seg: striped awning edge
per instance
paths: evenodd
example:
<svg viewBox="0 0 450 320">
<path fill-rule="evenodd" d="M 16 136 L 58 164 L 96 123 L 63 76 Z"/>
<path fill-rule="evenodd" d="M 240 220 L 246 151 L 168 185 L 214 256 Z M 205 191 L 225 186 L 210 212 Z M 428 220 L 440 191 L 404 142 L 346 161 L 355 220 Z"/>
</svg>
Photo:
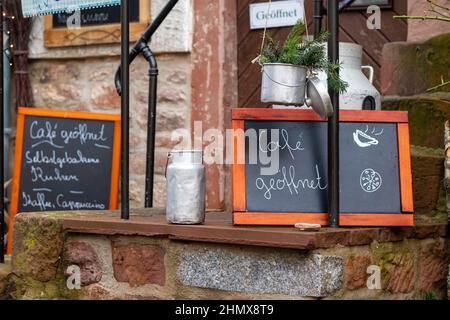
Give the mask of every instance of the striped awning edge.
<svg viewBox="0 0 450 320">
<path fill-rule="evenodd" d="M 78 10 L 88 9 L 92 8 L 121 5 L 121 0 L 22 0 L 22 11 L 24 17 L 29 17 L 41 15 L 45 15 L 58 13 L 65 12 L 72 12 Z"/>
</svg>

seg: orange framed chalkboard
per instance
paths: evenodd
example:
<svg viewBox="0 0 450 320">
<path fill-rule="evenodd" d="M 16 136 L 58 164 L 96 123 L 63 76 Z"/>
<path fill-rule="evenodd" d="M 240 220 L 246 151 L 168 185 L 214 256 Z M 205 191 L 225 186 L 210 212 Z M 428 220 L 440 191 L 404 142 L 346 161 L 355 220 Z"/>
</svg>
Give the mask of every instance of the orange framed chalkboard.
<svg viewBox="0 0 450 320">
<path fill-rule="evenodd" d="M 327 124 L 311 110 L 239 108 L 232 111 L 233 147 L 232 190 L 233 224 L 238 225 L 292 225 L 298 222 L 318 223 L 324 226 L 328 224 L 326 185 L 327 160 L 326 155 Z M 340 140 L 341 150 L 341 188 L 340 199 L 341 205 L 340 226 L 414 226 L 414 218 L 409 129 L 407 112 L 395 111 L 359 111 L 341 110 L 340 114 L 341 130 Z M 249 129 L 256 129 L 255 135 L 260 140 L 260 133 L 275 129 L 280 132 L 278 143 L 269 142 L 280 150 L 279 168 L 273 175 L 266 178 L 259 175 L 260 169 L 257 164 L 257 170 L 249 164 Z M 311 165 L 314 170 L 305 171 L 304 167 Z M 288 160 L 292 160 L 289 167 L 283 164 Z M 258 153 L 261 149 L 261 142 L 258 141 Z M 298 159 L 293 157 L 294 152 L 298 152 Z M 244 133 L 244 138 L 235 132 Z M 281 150 L 282 146 L 287 147 L 285 152 Z M 297 137 L 295 141 L 290 140 L 292 136 Z M 304 174 L 300 179 L 296 174 Z"/>
<path fill-rule="evenodd" d="M 22 212 L 118 209 L 118 199 L 120 160 L 120 115 L 115 115 L 84 112 L 27 108 L 18 108 L 16 141 L 10 210 L 10 216 L 8 238 L 8 253 L 11 249 L 12 231 L 12 223 L 16 214 Z"/>
</svg>

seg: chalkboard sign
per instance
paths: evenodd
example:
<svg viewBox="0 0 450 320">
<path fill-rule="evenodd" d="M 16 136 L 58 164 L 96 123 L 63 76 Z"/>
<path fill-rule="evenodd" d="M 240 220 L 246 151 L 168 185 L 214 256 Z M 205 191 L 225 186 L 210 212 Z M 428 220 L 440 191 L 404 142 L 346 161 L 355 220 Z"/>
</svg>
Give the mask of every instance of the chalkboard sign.
<svg viewBox="0 0 450 320">
<path fill-rule="evenodd" d="M 91 9 L 81 10 L 80 15 L 80 19 L 81 27 L 110 24 L 120 24 L 120 6 L 110 6 L 108 7 L 103 7 L 95 8 Z M 53 19 L 52 23 L 54 28 L 67 28 L 67 21 L 71 14 L 65 13 L 58 13 L 52 15 Z M 139 4 L 139 0 L 131 0 L 130 3 L 130 22 L 139 22 L 140 17 Z"/>
<path fill-rule="evenodd" d="M 112 115 L 23 108 L 18 109 L 17 132 L 10 213 L 11 225 L 15 214 L 21 212 L 86 210 L 95 210 L 118 209 L 118 189 L 120 158 L 120 116 Z"/>
<path fill-rule="evenodd" d="M 327 161 L 327 123 L 322 121 L 310 110 L 236 109 L 233 113 L 233 129 L 242 129 L 240 137 L 235 131 L 236 144 L 233 168 L 233 203 L 235 224 L 246 224 L 291 225 L 297 222 L 313 222 L 325 225 L 327 221 L 328 166 Z M 412 190 L 407 113 L 391 111 L 341 111 L 340 138 L 340 198 L 341 226 L 367 225 L 375 226 L 412 225 Z"/>
<path fill-rule="evenodd" d="M 72 13 L 60 13 L 46 16 L 44 24 L 44 43 L 46 47 L 56 47 L 75 46 L 97 44 L 120 43 L 120 6 L 113 6 L 82 10 L 79 13 L 80 27 L 68 27 L 67 22 L 69 17 L 73 15 L 72 21 L 79 18 Z M 150 0 L 130 0 L 130 41 L 136 41 L 146 29 L 150 21 Z"/>
</svg>

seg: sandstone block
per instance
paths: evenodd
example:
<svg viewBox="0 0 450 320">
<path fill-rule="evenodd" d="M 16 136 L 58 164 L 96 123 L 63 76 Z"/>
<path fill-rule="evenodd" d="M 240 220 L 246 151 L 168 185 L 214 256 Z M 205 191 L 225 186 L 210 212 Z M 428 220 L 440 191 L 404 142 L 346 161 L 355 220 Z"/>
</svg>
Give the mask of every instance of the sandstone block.
<svg viewBox="0 0 450 320">
<path fill-rule="evenodd" d="M 148 284 L 156 284 L 161 286 L 165 286 L 165 262 L 164 264 L 165 250 L 162 248 L 154 245 L 132 244 L 124 244 L 117 242 L 113 242 L 112 246 L 113 264 L 114 276 L 118 282 L 128 282 L 132 287 Z"/>
<path fill-rule="evenodd" d="M 120 108 L 120 97 L 117 93 L 115 89 L 113 84 L 99 84 L 101 85 L 94 86 L 92 90 L 91 97 L 91 102 L 93 106 L 101 109 L 111 109 Z"/>
<path fill-rule="evenodd" d="M 65 273 L 68 266 L 75 265 L 80 266 L 81 276 L 80 274 L 81 284 L 83 286 L 99 282 L 102 277 L 102 271 L 100 262 L 96 252 L 90 245 L 84 242 L 70 242 L 65 244 L 64 249 L 64 267 Z M 66 273 L 66 277 L 71 275 Z"/>
<path fill-rule="evenodd" d="M 450 118 L 450 100 L 439 99 L 432 96 L 420 96 L 416 97 L 405 98 L 393 97 L 387 97 L 383 102 L 383 110 L 393 110 L 408 111 L 409 115 L 411 142 L 412 145 L 438 149 L 443 149 L 443 130 L 445 122 Z"/>
<path fill-rule="evenodd" d="M 356 289 L 365 287 L 368 278 L 367 269 L 371 264 L 371 257 L 366 255 L 360 256 L 352 257 L 348 258 L 345 267 L 346 288 L 350 289 Z"/>
<path fill-rule="evenodd" d="M 13 227 L 13 247 L 12 262 L 13 272 L 19 276 L 28 276 L 38 281 L 45 282 L 55 278 L 59 264 L 64 240 L 61 222 L 56 219 L 46 217 L 42 215 L 24 213 L 16 215 Z"/>
<path fill-rule="evenodd" d="M 392 95 L 409 96 L 424 93 L 428 89 L 433 87 L 441 83 L 441 78 L 450 79 L 450 57 L 448 53 L 450 50 L 450 33 L 446 33 L 435 37 L 423 43 L 399 42 L 387 43 L 384 47 L 382 53 L 381 90 L 383 95 Z M 450 86 L 440 88 L 440 91 L 448 91 Z"/>
<path fill-rule="evenodd" d="M 437 240 L 432 243 L 422 247 L 419 257 L 419 289 L 425 292 L 429 292 L 437 287 L 445 287 L 447 282 L 448 268 L 448 255 L 446 249 L 444 240 Z"/>
<path fill-rule="evenodd" d="M 414 204 L 415 212 L 419 214 L 429 214 L 438 208 L 439 197 L 443 187 L 442 181 L 444 177 L 444 156 L 438 152 L 424 148 L 416 147 L 412 147 L 412 152 L 411 156 L 412 164 L 413 188 Z"/>
</svg>

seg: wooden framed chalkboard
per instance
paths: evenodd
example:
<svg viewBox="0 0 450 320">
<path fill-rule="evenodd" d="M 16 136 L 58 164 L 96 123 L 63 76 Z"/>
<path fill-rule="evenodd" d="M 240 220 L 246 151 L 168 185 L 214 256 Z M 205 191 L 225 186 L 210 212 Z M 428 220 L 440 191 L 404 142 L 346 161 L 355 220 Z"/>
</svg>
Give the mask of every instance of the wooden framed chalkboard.
<svg viewBox="0 0 450 320">
<path fill-rule="evenodd" d="M 10 228 L 16 213 L 22 212 L 89 210 L 118 209 L 118 199 L 120 156 L 120 115 L 114 115 L 66 111 L 48 110 L 29 108 L 19 108 L 17 120 L 17 130 L 10 213 Z M 8 245 L 10 245 L 12 233 L 10 229 Z"/>
<path fill-rule="evenodd" d="M 233 220 L 235 225 L 292 225 L 298 222 L 327 224 L 327 169 L 327 122 L 322 121 L 312 110 L 272 109 L 243 109 L 233 109 L 232 117 L 234 161 L 232 167 L 232 184 Z M 354 111 L 342 110 L 340 114 L 340 226 L 413 226 L 413 201 L 408 116 L 407 112 L 395 111 Z"/>
<path fill-rule="evenodd" d="M 44 41 L 45 47 L 58 47 L 73 46 L 95 44 L 120 43 L 120 6 L 111 6 L 109 7 L 103 7 L 81 10 L 80 15 L 81 28 L 67 28 L 67 19 L 72 14 L 62 13 L 45 16 Z M 150 0 L 130 0 L 130 41 L 136 41 L 145 30 L 150 22 Z"/>
</svg>

